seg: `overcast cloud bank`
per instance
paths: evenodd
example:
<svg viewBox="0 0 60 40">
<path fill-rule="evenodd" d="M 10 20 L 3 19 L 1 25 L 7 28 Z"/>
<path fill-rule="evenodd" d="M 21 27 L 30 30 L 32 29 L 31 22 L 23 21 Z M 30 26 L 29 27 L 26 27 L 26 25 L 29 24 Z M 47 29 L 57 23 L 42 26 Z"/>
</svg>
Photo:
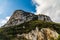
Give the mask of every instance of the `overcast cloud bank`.
<svg viewBox="0 0 60 40">
<path fill-rule="evenodd" d="M 51 18 L 54 22 L 59 22 L 60 24 L 60 0 L 32 0 L 33 4 L 36 6 L 36 10 L 35 14 L 44 14 L 50 16 Z"/>
</svg>

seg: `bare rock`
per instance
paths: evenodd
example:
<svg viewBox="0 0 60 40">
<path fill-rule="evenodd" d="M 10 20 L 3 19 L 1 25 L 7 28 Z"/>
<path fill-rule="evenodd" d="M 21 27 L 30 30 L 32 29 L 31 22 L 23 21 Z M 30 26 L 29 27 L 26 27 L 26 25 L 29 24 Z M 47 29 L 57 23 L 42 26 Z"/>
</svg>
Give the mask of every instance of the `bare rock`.
<svg viewBox="0 0 60 40">
<path fill-rule="evenodd" d="M 29 40 L 56 40 L 58 38 L 59 34 L 55 31 L 48 28 L 42 28 L 40 31 L 37 27 L 36 30 L 32 30 L 32 31 L 26 34 L 26 33 L 21 34 L 20 36 L 22 36 Z M 17 36 L 19 36 L 18 34 Z"/>
<path fill-rule="evenodd" d="M 42 20 L 48 22 L 52 22 L 49 16 L 43 15 L 39 14 L 41 15 L 36 15 L 32 13 L 23 11 L 24 10 L 16 10 L 7 22 L 3 27 L 6 27 L 18 25 L 23 23 L 26 22 L 33 20 Z"/>
</svg>

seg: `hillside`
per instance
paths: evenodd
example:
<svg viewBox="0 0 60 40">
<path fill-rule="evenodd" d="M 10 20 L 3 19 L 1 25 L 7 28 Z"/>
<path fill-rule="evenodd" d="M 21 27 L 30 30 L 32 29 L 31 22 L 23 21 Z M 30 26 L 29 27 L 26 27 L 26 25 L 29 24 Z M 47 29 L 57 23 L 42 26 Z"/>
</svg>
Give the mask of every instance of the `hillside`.
<svg viewBox="0 0 60 40">
<path fill-rule="evenodd" d="M 26 12 L 22 10 L 16 10 L 7 22 L 7 23 L 0 28 L 0 40 L 60 40 L 60 34 L 59 36 L 60 32 L 60 24 L 56 23 L 55 23 L 51 20 L 49 16 L 41 14 L 37 15 L 33 14 L 35 13 Z"/>
<path fill-rule="evenodd" d="M 60 24 L 58 24 L 53 22 L 49 22 L 38 20 L 33 20 L 31 21 L 22 23 L 22 24 L 9 27 L 0 28 L 0 39 L 3 40 L 28 40 L 26 38 L 22 37 L 17 37 L 17 34 L 24 34 L 22 33 L 26 34 L 32 31 L 33 30 L 35 30 L 37 26 L 39 29 L 37 30 L 41 30 L 43 28 L 50 28 L 51 30 L 55 30 L 59 35 L 60 33 Z"/>
</svg>

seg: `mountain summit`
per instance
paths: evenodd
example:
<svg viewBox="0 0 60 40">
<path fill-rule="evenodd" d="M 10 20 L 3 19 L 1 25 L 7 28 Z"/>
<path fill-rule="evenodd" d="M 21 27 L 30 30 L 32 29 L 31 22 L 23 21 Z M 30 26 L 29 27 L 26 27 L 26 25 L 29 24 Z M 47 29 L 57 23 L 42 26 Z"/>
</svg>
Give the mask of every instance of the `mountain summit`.
<svg viewBox="0 0 60 40">
<path fill-rule="evenodd" d="M 60 40 L 60 34 L 59 36 L 60 32 L 60 24 L 59 24 L 52 22 L 52 21 L 49 16 L 43 15 L 42 14 L 36 15 L 32 13 L 23 11 L 24 10 L 16 10 L 7 22 L 1 29 L 0 27 L 0 40 Z"/>
<path fill-rule="evenodd" d="M 34 13 L 26 12 L 22 10 L 16 10 L 10 18 L 8 22 L 4 25 L 4 27 L 11 26 L 18 25 L 22 23 L 27 22 L 33 20 L 42 20 L 48 22 L 52 22 L 52 21 L 49 16 L 43 15 L 42 14 L 36 15 Z"/>
</svg>

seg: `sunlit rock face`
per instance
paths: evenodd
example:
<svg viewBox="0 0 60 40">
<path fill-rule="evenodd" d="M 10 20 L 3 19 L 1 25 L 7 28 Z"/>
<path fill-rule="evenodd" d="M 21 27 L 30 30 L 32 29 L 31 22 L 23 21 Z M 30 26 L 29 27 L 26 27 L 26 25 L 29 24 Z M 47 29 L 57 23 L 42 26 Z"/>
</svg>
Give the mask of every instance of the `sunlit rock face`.
<svg viewBox="0 0 60 40">
<path fill-rule="evenodd" d="M 52 21 L 49 16 L 41 14 L 38 15 L 38 20 L 42 20 L 48 22 L 52 22 Z"/>
<path fill-rule="evenodd" d="M 43 15 L 35 15 L 34 13 L 26 12 L 22 10 L 16 10 L 10 18 L 8 22 L 4 25 L 4 27 L 11 26 L 18 25 L 22 23 L 27 22 L 33 20 L 42 20 L 48 22 L 52 22 L 49 16 Z"/>
<path fill-rule="evenodd" d="M 58 38 L 59 34 L 54 30 L 47 28 L 42 28 L 41 31 L 45 36 L 46 39 L 49 40 L 54 40 Z"/>
<path fill-rule="evenodd" d="M 29 40 L 56 40 L 58 38 L 59 34 L 54 30 L 47 28 L 42 28 L 40 31 L 36 26 L 36 29 L 31 31 L 32 32 L 26 33 L 28 34 L 24 33 L 19 36 L 21 36 L 22 36 Z M 16 35 L 18 36 L 20 35 L 18 35 Z"/>
<path fill-rule="evenodd" d="M 5 26 L 11 26 L 18 25 L 22 23 L 27 22 L 31 20 L 32 20 L 35 15 L 31 13 L 23 11 L 24 10 L 16 10 L 10 18 L 8 22 L 7 22 Z"/>
</svg>

